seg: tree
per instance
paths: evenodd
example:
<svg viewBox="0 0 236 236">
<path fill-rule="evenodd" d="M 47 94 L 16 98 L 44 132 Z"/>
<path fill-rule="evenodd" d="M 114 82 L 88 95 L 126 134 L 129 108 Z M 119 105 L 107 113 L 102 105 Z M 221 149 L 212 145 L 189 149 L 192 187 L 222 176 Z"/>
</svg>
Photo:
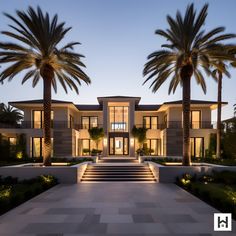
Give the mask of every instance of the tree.
<svg viewBox="0 0 236 236">
<path fill-rule="evenodd" d="M 98 146 L 100 141 L 104 136 L 104 132 L 103 128 L 95 127 L 92 128 L 88 130 L 90 137 L 96 144 L 96 148 L 98 151 Z"/>
<path fill-rule="evenodd" d="M 236 104 L 234 104 L 234 116 L 236 116 Z"/>
<path fill-rule="evenodd" d="M 206 85 L 201 68 L 202 68 L 207 75 L 211 75 L 210 67 L 212 60 L 222 59 L 227 60 L 233 60 L 232 55 L 229 55 L 224 49 L 224 45 L 222 45 L 222 41 L 235 37 L 235 34 L 223 34 L 224 27 L 219 27 L 207 32 L 202 29 L 207 15 L 208 4 L 204 5 L 199 14 L 197 16 L 193 3 L 187 7 L 184 18 L 178 10 L 175 19 L 168 15 L 167 20 L 170 27 L 166 30 L 156 30 L 156 34 L 165 38 L 168 42 L 168 44 L 163 44 L 162 46 L 164 50 L 155 51 L 148 56 L 148 61 L 145 65 L 143 72 L 144 76 L 148 76 L 144 82 L 144 84 L 150 80 L 153 79 L 150 87 L 154 93 L 158 90 L 161 85 L 170 77 L 172 77 L 170 82 L 169 93 L 173 91 L 174 93 L 179 83 L 182 87 L 183 130 L 183 165 L 191 165 L 190 150 L 190 102 L 191 92 L 190 88 L 191 82 L 191 77 L 194 76 L 198 84 L 200 84 L 205 94 L 206 92 Z"/>
<path fill-rule="evenodd" d="M 216 157 L 219 158 L 221 157 L 221 142 L 222 134 L 221 136 L 222 130 L 221 116 L 222 110 L 222 82 L 223 74 L 230 78 L 231 75 L 227 69 L 227 66 L 225 62 L 221 60 L 220 60 L 211 63 L 213 64 L 215 69 L 212 72 L 213 78 L 215 78 L 218 84 L 218 88 L 217 95 L 218 93 L 217 100 L 217 126 L 216 151 Z"/>
<path fill-rule="evenodd" d="M 146 136 L 147 128 L 143 127 L 136 128 L 138 127 L 135 126 L 133 127 L 131 132 L 134 137 L 135 138 L 137 139 L 139 144 L 139 148 L 141 148 L 143 144 L 146 140 Z"/>
<path fill-rule="evenodd" d="M 58 23 L 58 16 L 56 15 L 51 19 L 48 13 L 44 14 L 38 6 L 37 11 L 31 7 L 29 7 L 27 12 L 21 11 L 16 11 L 17 18 L 5 13 L 5 16 L 11 20 L 14 24 L 9 26 L 14 31 L 4 31 L 1 33 L 15 40 L 14 42 L 0 43 L 0 63 L 6 63 L 7 66 L 0 75 L 0 83 L 7 79 L 10 81 L 19 73 L 25 70 L 27 71 L 22 80 L 22 84 L 31 78 L 33 79 L 32 86 L 35 87 L 41 78 L 43 82 L 43 99 L 44 119 L 43 134 L 44 138 L 43 159 L 44 165 L 50 165 L 51 147 L 51 86 L 57 93 L 57 82 L 58 80 L 67 93 L 67 86 L 78 93 L 78 89 L 77 84 L 81 86 L 81 80 L 87 84 L 91 83 L 89 77 L 82 71 L 81 67 L 86 67 L 81 61 L 82 55 L 74 52 L 73 51 L 75 45 L 80 44 L 77 42 L 71 42 L 62 47 L 58 48 L 58 45 L 71 28 L 72 27 L 66 28 L 64 23 Z"/>
<path fill-rule="evenodd" d="M 1 107 L 0 112 L 0 123 L 8 124 L 13 126 L 18 124 L 23 118 L 23 114 L 17 109 L 15 109 L 9 105 L 7 107 L 4 103 Z"/>
</svg>

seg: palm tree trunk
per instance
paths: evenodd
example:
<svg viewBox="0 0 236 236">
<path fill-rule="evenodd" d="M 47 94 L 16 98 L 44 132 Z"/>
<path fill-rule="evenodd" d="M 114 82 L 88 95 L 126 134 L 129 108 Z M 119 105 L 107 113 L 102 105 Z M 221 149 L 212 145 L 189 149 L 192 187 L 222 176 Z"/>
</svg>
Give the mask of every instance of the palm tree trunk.
<svg viewBox="0 0 236 236">
<path fill-rule="evenodd" d="M 216 157 L 219 158 L 221 157 L 221 116 L 222 108 L 221 110 L 222 96 L 222 73 L 220 72 L 218 72 L 218 99 L 217 104 L 218 102 L 217 109 L 217 144 Z"/>
<path fill-rule="evenodd" d="M 47 166 L 51 165 L 51 152 L 52 148 L 51 143 L 51 84 L 53 76 L 53 71 L 51 67 L 49 66 L 45 66 L 42 71 L 41 74 L 43 78 L 43 83 L 44 95 L 43 99 L 44 99 L 43 103 L 44 115 L 43 136 L 44 138 L 43 147 L 43 163 L 46 167 Z"/>
<path fill-rule="evenodd" d="M 182 102 L 183 116 L 183 158 L 182 163 L 184 166 L 188 166 L 191 165 L 190 148 L 190 106 L 191 100 L 190 102 L 191 92 L 191 78 L 193 71 L 193 69 L 191 65 L 186 65 L 188 66 L 184 66 L 181 71 L 181 76 L 183 83 L 183 88 L 182 93 L 183 98 Z"/>
</svg>

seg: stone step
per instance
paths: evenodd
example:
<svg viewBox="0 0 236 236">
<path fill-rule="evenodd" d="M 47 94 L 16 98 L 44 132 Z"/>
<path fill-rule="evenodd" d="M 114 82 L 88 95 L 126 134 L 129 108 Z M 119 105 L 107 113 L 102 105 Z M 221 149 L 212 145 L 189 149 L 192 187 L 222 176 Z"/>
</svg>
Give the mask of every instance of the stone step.
<svg viewBox="0 0 236 236">
<path fill-rule="evenodd" d="M 81 181 L 91 181 L 95 182 L 112 181 L 116 181 L 120 182 L 125 181 L 139 182 L 146 181 L 150 181 L 154 182 L 156 181 L 154 176 L 150 169 L 147 165 L 140 164 L 134 165 L 100 165 L 94 164 L 96 165 L 88 165 L 82 177 Z"/>
</svg>

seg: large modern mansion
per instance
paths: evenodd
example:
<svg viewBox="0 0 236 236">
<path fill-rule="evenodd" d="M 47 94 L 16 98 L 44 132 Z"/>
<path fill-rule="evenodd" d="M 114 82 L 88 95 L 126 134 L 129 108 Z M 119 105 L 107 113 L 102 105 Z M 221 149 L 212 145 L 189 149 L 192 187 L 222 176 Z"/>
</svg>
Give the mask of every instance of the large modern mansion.
<svg viewBox="0 0 236 236">
<path fill-rule="evenodd" d="M 52 155 L 55 157 L 72 157 L 90 155 L 90 151 L 96 147 L 95 143 L 90 138 L 88 130 L 93 127 L 103 127 L 105 134 L 104 138 L 99 142 L 99 149 L 102 150 L 102 156 L 117 156 L 134 157 L 139 145 L 132 135 L 131 131 L 134 126 L 147 128 L 147 139 L 144 145 L 148 148 L 153 149 L 151 155 L 158 156 L 181 156 L 182 152 L 182 101 L 166 102 L 162 104 L 148 105 L 144 105 L 140 104 L 140 97 L 117 96 L 110 96 L 108 97 L 98 97 L 98 104 L 92 105 L 79 105 L 66 101 L 53 100 L 51 117 L 52 121 L 52 136 L 53 148 Z M 24 113 L 24 121 L 16 127 L 7 127 L 1 126 L 0 133 L 6 138 L 8 138 L 10 143 L 14 143 L 18 134 L 25 134 L 28 155 L 32 157 L 38 157 L 42 155 L 43 117 L 43 107 L 42 100 L 33 100 L 29 101 L 24 101 L 10 102 L 9 104 L 23 111 Z M 191 155 L 197 157 L 203 157 L 209 145 L 210 135 L 216 132 L 211 119 L 211 111 L 217 108 L 217 102 L 192 100 L 191 103 Z"/>
</svg>

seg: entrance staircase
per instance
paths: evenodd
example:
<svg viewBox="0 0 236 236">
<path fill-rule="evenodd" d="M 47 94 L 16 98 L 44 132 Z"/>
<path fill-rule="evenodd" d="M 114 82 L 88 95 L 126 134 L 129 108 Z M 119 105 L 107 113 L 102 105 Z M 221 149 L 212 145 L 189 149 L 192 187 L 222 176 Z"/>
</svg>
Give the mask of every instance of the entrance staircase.
<svg viewBox="0 0 236 236">
<path fill-rule="evenodd" d="M 148 166 L 144 164 L 136 164 L 124 163 L 120 164 L 116 163 L 114 164 L 110 164 L 106 163 L 108 164 L 92 164 L 88 165 L 82 177 L 81 181 L 84 182 L 111 182 L 109 181 L 117 182 L 121 182 L 125 181 L 132 182 L 156 182 L 156 180 L 152 172 Z"/>
</svg>

